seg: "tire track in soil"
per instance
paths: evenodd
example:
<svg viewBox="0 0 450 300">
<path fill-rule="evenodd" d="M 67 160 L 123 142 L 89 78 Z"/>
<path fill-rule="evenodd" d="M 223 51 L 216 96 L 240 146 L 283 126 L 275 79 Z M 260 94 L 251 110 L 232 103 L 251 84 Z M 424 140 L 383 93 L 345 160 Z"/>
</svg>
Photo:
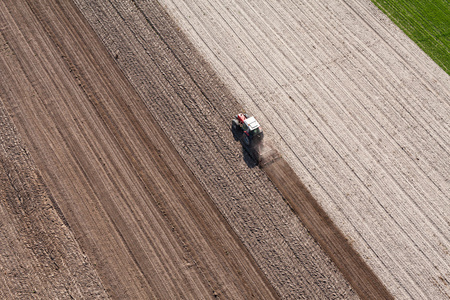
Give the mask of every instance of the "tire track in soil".
<svg viewBox="0 0 450 300">
<path fill-rule="evenodd" d="M 93 262 L 109 294 L 115 298 L 208 298 L 221 296 L 225 298 L 277 298 L 276 293 L 256 265 L 252 258 L 191 173 L 131 87 L 76 8 L 71 2 L 39 1 L 5 1 L 1 8 L 1 27 L 13 52 L 14 56 L 2 56 L 1 65 L 1 95 L 41 172 L 46 183 L 83 249 Z"/>
</svg>

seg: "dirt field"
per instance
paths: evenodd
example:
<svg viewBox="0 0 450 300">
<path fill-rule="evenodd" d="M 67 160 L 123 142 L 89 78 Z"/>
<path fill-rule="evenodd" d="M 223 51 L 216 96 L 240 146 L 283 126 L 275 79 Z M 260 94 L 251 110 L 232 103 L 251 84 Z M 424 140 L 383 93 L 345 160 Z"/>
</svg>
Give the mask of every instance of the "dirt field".
<svg viewBox="0 0 450 300">
<path fill-rule="evenodd" d="M 7 0 L 0 3 L 0 201 L 0 259 L 1 265 L 0 298 L 57 298 L 178 299 L 218 298 L 229 299 L 313 298 L 324 299 L 389 298 L 444 299 L 450 296 L 449 238 L 450 78 L 366 0 L 313 2 L 284 1 L 72 0 Z M 229 129 L 231 117 L 243 109 L 241 105 L 260 120 L 269 139 L 284 157 L 260 170 Z"/>
<path fill-rule="evenodd" d="M 350 240 L 354 247 L 394 296 L 401 299 L 447 299 L 450 295 L 450 222 L 449 218 L 450 180 L 450 78 L 376 8 L 368 0 L 300 1 L 237 1 L 193 1 L 161 0 L 163 4 L 246 109 L 257 116 L 273 143 L 330 217 Z"/>
<path fill-rule="evenodd" d="M 271 180 L 279 190 L 293 211 L 298 215 L 302 222 L 316 241 L 321 245 L 327 255 L 332 259 L 356 292 L 364 299 L 393 299 L 391 294 L 389 293 L 384 285 L 355 250 L 339 228 L 333 222 L 306 188 L 292 169 L 284 159 L 280 158 L 263 165 L 263 169 Z"/>
<path fill-rule="evenodd" d="M 71 1 L 5 1 L 0 4 L 1 54 L 0 64 L 2 119 L 9 126 L 2 126 L 2 192 L 6 199 L 43 199 L 43 217 L 52 220 L 50 225 L 15 217 L 10 226 L 22 226 L 30 238 L 2 232 L 5 251 L 16 251 L 23 260 L 2 258 L 2 269 L 27 269 L 3 277 L 9 293 L 2 291 L 7 298 L 104 297 L 137 299 L 212 298 L 236 299 L 305 298 L 351 299 L 358 298 L 341 273 L 313 239 L 267 177 L 243 151 L 229 129 L 229 118 L 240 108 L 235 99 L 178 30 L 159 5 L 152 2 L 102 1 L 76 2 L 109 51 L 109 54 Z M 16 169 L 19 177 L 24 176 L 31 187 L 23 197 L 19 185 L 14 181 L 10 165 L 19 164 L 23 159 L 37 166 L 28 178 L 26 170 Z M 21 243 L 38 243 L 48 256 L 22 249 Z M 25 144 L 11 156 L 7 155 L 9 139 Z M 50 239 L 44 232 L 37 237 L 35 226 L 52 228 Z M 54 271 L 51 261 L 64 266 Z M 8 134 L 7 128 L 13 128 L 13 123 L 18 130 Z M 53 199 L 54 206 L 48 206 L 48 199 Z M 32 214 L 24 207 L 23 215 Z"/>
<path fill-rule="evenodd" d="M 108 297 L 98 275 L 78 244 L 63 218 L 59 214 L 53 203 L 53 199 L 43 181 L 23 142 L 18 137 L 18 133 L 6 111 L 0 97 L 0 250 L 0 299 L 31 299 L 37 297 L 44 299 L 94 298 L 99 299 Z M 5 46 L 3 38 L 1 41 L 1 56 L 13 55 Z"/>
<path fill-rule="evenodd" d="M 91 259 L 109 295 L 118 299 L 137 299 L 212 298 L 217 295 L 226 298 L 273 298 L 277 295 L 236 236 L 150 115 L 137 95 L 72 4 L 62 5 L 49 1 L 14 1 L 1 4 L 2 50 L 2 84 L 1 97 L 42 174 L 52 196 L 67 220 L 83 250 Z M 33 293 L 40 298 L 54 298 L 60 294 L 91 298 L 96 293 L 106 296 L 92 269 L 77 281 L 75 276 L 92 265 L 78 266 L 84 261 L 77 257 L 60 258 L 61 254 L 52 252 L 54 247 L 61 252 L 75 242 L 63 240 L 67 233 L 61 223 L 57 237 L 47 238 L 44 231 L 40 236 L 43 250 L 51 252 L 47 256 L 61 265 L 69 265 L 60 274 L 49 266 L 40 270 L 40 264 L 29 268 L 28 264 L 35 264 L 28 248 L 21 251 L 20 243 L 9 246 L 24 260 L 2 264 L 2 269 L 21 267 L 28 271 L 16 271 L 15 278 L 7 277 L 5 281 L 12 293 L 5 295 L 22 299 L 25 292 Z M 36 223 L 33 218 L 24 225 L 24 231 L 30 235 L 39 233 L 46 224 Z M 41 195 L 40 189 L 31 187 L 26 197 L 29 202 Z M 26 158 L 26 152 L 22 151 L 9 158 L 13 163 Z M 46 279 L 47 274 L 60 276 L 61 280 L 54 282 Z M 38 243 L 40 240 L 32 236 L 23 243 Z M 16 176 L 28 176 L 19 169 Z M 57 249 L 58 237 L 64 243 Z M 10 166 L 2 176 L 10 174 Z M 50 264 L 48 257 L 43 257 L 44 262 Z M 8 140 L 2 142 L 2 146 L 7 147 Z M 15 194 L 5 189 L 5 195 Z M 79 289 L 77 296 L 72 289 Z M 25 209 L 24 216 L 31 213 Z"/>
<path fill-rule="evenodd" d="M 113 1 L 109 3 L 76 1 L 79 6 L 131 82 L 153 112 L 183 158 L 203 185 L 231 225 L 236 231 L 272 284 L 283 297 L 298 297 L 316 295 L 329 298 L 354 297 L 350 294 L 341 294 L 327 290 L 343 286 L 336 279 L 335 275 L 322 265 L 322 252 L 318 250 L 305 230 L 267 180 L 264 173 L 254 167 L 254 163 L 244 156 L 248 164 L 243 163 L 241 146 L 231 136 L 229 127 L 230 119 L 239 106 L 226 90 L 217 88 L 220 84 L 213 73 L 196 57 L 195 53 L 168 21 L 163 11 L 159 13 L 159 6 L 149 2 Z M 175 91 L 169 103 L 152 97 L 156 94 L 163 95 Z M 324 284 L 327 279 L 336 282 L 327 288 Z M 163 44 L 155 42 L 155 35 L 164 39 Z M 317 277 L 317 268 L 322 270 L 321 277 Z M 304 279 L 315 284 L 306 286 Z M 153 69 L 161 69 L 162 73 L 155 73 Z M 159 81 L 160 85 L 155 86 L 150 83 Z M 299 276 L 304 270 L 310 274 Z M 184 127 L 182 132 L 174 129 Z M 306 256 L 313 259 L 301 259 Z"/>
</svg>

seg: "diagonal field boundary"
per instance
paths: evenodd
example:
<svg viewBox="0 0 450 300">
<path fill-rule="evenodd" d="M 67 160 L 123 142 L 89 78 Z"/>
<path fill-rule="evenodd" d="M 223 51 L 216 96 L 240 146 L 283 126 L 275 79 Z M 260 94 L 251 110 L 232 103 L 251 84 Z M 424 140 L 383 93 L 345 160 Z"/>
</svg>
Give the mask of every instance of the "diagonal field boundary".
<svg viewBox="0 0 450 300">
<path fill-rule="evenodd" d="M 303 224 L 329 257 L 330 257 L 341 272 L 362 299 L 394 299 L 380 280 L 369 267 L 362 258 L 350 244 L 348 240 L 328 216 L 298 177 L 293 170 L 282 157 L 273 162 L 262 166 L 262 168 L 273 183 L 279 190 L 290 207 L 298 216 Z"/>
</svg>

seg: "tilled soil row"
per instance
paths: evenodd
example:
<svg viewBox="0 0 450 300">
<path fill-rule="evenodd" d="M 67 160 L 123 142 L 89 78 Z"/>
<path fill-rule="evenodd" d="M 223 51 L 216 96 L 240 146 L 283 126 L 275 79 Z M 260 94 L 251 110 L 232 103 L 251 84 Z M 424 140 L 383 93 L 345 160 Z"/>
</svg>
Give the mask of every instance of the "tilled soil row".
<svg viewBox="0 0 450 300">
<path fill-rule="evenodd" d="M 65 220 L 57 210 L 51 195 L 43 182 L 42 178 L 21 139 L 6 110 L 3 102 L 0 97 L 0 264 L 1 268 L 0 277 L 0 299 L 30 299 L 36 297 L 42 299 L 72 299 L 87 298 L 106 299 L 108 296 L 94 267 L 85 255 L 74 237 Z M 2 43 L 1 56 L 13 55 L 9 47 L 5 44 L 2 35 Z"/>
<path fill-rule="evenodd" d="M 344 276 L 350 283 L 352 287 L 362 299 L 394 299 L 385 286 L 365 262 L 361 256 L 352 246 L 350 242 L 321 207 L 297 176 L 293 170 L 284 159 L 280 158 L 263 166 L 263 169 L 271 180 L 280 191 L 289 205 L 300 218 L 305 226 L 311 234 L 337 266 Z"/>
<path fill-rule="evenodd" d="M 278 296 L 255 262 L 176 151 L 96 36 L 71 1 L 3 1 L 0 7 L 0 27 L 5 38 L 0 63 L 1 77 L 0 96 L 39 169 L 51 195 L 67 221 L 80 245 L 95 267 L 108 294 L 117 299 L 181 298 L 190 299 L 220 297 L 230 299 L 247 298 L 270 299 Z M 46 280 L 60 274 L 47 270 L 64 261 L 52 249 L 57 236 L 47 239 L 41 234 L 43 251 L 48 251 L 41 258 L 50 265 L 46 268 L 29 268 L 29 273 L 15 271 L 16 280 L 7 280 L 12 286 L 1 290 L 7 298 L 23 298 L 24 293 L 35 292 L 37 297 L 51 299 L 61 295 L 85 297 L 106 296 L 99 282 L 88 264 L 80 266 L 80 259 L 66 260 L 68 270 L 52 283 L 61 286 L 53 287 Z M 2 156 L 2 162 L 7 171 L 2 172 L 2 191 L 7 199 L 17 200 L 17 184 L 8 185 L 13 178 L 9 166 L 3 162 L 19 160 L 26 154 L 20 151 L 15 156 L 6 159 Z M 21 199 L 32 200 L 41 194 L 31 186 L 25 195 L 20 194 Z M 168 102 L 175 94 L 151 94 L 150 98 Z M 21 267 L 21 262 L 10 260 L 1 265 L 3 269 Z M 28 234 L 38 234 L 40 223 L 31 221 Z M 35 288 L 29 277 L 43 281 L 42 289 Z M 25 244 L 35 243 L 34 238 L 22 235 Z M 17 251 L 22 245 L 16 243 L 4 251 Z M 33 258 L 23 257 L 22 265 L 33 264 Z M 26 170 L 18 170 L 16 176 L 27 176 Z M 63 246 L 69 247 L 74 242 L 62 240 Z M 34 215 L 27 210 L 24 214 L 28 219 Z M 12 240 L 7 233 L 2 242 Z M 7 147 L 9 140 L 2 140 L 2 146 Z M 63 284 L 66 278 L 73 285 Z M 160 72 L 157 67 L 151 72 Z M 80 284 L 75 280 L 80 275 Z M 18 291 L 19 286 L 27 290 Z"/>
<path fill-rule="evenodd" d="M 232 116 L 241 110 L 240 106 L 167 15 L 163 8 L 154 1 L 78 1 L 74 1 L 87 19 L 136 90 L 184 160 L 252 255 L 271 283 L 282 297 L 291 298 L 313 297 L 333 299 L 356 298 L 356 294 L 334 265 L 308 233 L 266 176 L 243 151 L 239 143 L 234 139 L 229 127 Z"/>
</svg>

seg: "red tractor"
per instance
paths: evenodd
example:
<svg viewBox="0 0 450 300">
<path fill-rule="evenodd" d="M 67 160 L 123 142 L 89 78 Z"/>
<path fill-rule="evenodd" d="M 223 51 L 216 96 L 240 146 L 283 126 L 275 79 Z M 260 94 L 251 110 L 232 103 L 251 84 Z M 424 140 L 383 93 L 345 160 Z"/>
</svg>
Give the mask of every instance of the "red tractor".
<svg viewBox="0 0 450 300">
<path fill-rule="evenodd" d="M 232 122 L 232 130 L 235 131 L 239 129 L 243 130 L 242 141 L 246 146 L 253 146 L 260 142 L 263 138 L 263 132 L 260 125 L 254 117 L 250 117 L 246 114 L 239 113 L 241 114 L 236 115 Z"/>
</svg>

